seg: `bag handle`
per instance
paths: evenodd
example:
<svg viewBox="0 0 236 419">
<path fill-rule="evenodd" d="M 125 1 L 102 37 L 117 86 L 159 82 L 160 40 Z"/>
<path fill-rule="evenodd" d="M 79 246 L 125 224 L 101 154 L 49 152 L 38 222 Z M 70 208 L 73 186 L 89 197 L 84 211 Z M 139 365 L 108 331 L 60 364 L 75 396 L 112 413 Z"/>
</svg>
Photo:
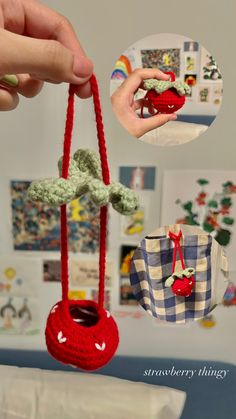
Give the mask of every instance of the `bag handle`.
<svg viewBox="0 0 236 419">
<path fill-rule="evenodd" d="M 101 107 L 97 81 L 95 75 L 92 75 L 90 79 L 96 122 L 98 145 L 101 164 L 103 181 L 106 185 L 110 184 L 110 175 L 107 156 L 106 144 Z M 64 138 L 62 168 L 62 177 L 66 180 L 68 177 L 73 127 L 74 121 L 74 98 L 76 86 L 71 84 L 69 88 Z M 104 206 L 100 208 L 100 231 L 99 254 L 99 280 L 98 301 L 99 309 L 103 308 L 104 302 L 105 275 L 106 255 L 107 220 L 108 214 L 108 206 Z M 68 304 L 68 285 L 69 281 L 68 258 L 68 238 L 67 215 L 67 205 L 65 204 L 60 207 L 61 240 L 61 267 L 62 289 L 62 300 Z"/>
</svg>

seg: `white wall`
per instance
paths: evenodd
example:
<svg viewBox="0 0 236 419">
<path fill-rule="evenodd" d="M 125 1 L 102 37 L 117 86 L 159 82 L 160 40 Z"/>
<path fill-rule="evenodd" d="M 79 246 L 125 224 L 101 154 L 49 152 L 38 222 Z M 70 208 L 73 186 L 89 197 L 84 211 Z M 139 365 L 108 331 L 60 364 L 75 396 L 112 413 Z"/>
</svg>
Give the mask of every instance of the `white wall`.
<svg viewBox="0 0 236 419">
<path fill-rule="evenodd" d="M 234 96 L 232 90 L 232 81 L 234 77 L 235 57 L 232 53 L 232 38 L 235 34 L 234 13 L 234 2 L 229 0 L 226 7 L 212 0 L 195 2 L 184 0 L 179 3 L 170 1 L 163 4 L 150 0 L 148 8 L 154 12 L 146 14 L 143 2 L 131 0 L 118 4 L 110 0 L 90 1 L 69 1 L 58 0 L 56 4 L 57 9 L 72 21 L 86 50 L 95 63 L 95 71 L 100 82 L 112 176 L 117 178 L 119 165 L 155 165 L 158 169 L 158 188 L 149 221 L 150 231 L 158 226 L 160 209 L 162 176 L 164 169 L 235 169 L 235 133 Z M 120 53 L 137 40 L 156 32 L 182 32 L 197 40 L 216 56 L 224 76 L 224 101 L 217 119 L 210 129 L 198 139 L 186 145 L 170 148 L 158 148 L 137 141 L 130 137 L 120 126 L 113 115 L 109 100 L 109 80 L 113 65 Z M 54 174 L 57 159 L 61 152 L 61 143 L 63 135 L 66 99 L 66 89 L 62 86 L 47 86 L 36 100 L 22 100 L 21 106 L 14 112 L 0 114 L 0 172 L 1 176 L 0 189 L 0 232 L 0 253 L 11 252 L 8 179 L 35 178 Z M 189 327 L 175 326 L 156 326 L 150 318 L 118 320 L 121 340 L 118 353 L 188 358 L 211 359 L 235 361 L 235 312 L 233 308 L 226 309 L 219 307 L 216 312 L 218 325 L 211 330 L 202 329 L 196 324 Z M 74 140 L 74 146 L 96 147 L 93 118 L 90 101 L 84 101 L 78 112 Z M 44 347 L 43 334 L 36 338 L 10 337 L 0 337 L 0 346 L 5 347 Z M 117 261 L 117 274 L 114 279 L 118 288 L 118 257 L 121 240 L 116 240 L 120 233 L 118 215 L 112 212 L 112 220 L 110 256 Z M 59 296 L 59 288 L 53 284 L 42 284 L 42 322 L 49 307 Z M 158 19 L 160 7 L 163 15 L 169 18 Z M 46 3 L 54 8 L 56 3 L 51 0 Z M 228 31 L 221 29 L 227 20 Z"/>
</svg>

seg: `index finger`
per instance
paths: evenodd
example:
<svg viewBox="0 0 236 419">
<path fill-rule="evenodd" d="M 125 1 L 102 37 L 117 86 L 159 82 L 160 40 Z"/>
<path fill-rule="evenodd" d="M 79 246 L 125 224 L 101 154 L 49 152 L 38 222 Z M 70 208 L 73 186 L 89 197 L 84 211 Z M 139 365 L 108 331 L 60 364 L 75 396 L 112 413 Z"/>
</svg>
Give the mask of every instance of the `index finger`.
<svg viewBox="0 0 236 419">
<path fill-rule="evenodd" d="M 86 56 L 85 52 L 82 47 L 71 24 L 68 19 L 51 9 L 46 6 L 41 4 L 34 0 L 22 0 L 22 3 L 24 11 L 24 34 L 35 38 L 57 40 L 63 45 L 78 55 Z"/>
<path fill-rule="evenodd" d="M 169 80 L 169 75 L 168 75 L 164 73 L 160 70 L 156 68 L 146 69 L 141 69 L 141 68 L 133 71 L 129 77 L 125 80 L 119 88 L 120 92 L 127 93 L 127 95 L 132 94 L 134 95 L 138 89 L 142 84 L 143 80 L 151 78 L 155 78 L 159 80 L 163 80 L 165 81 Z"/>
</svg>

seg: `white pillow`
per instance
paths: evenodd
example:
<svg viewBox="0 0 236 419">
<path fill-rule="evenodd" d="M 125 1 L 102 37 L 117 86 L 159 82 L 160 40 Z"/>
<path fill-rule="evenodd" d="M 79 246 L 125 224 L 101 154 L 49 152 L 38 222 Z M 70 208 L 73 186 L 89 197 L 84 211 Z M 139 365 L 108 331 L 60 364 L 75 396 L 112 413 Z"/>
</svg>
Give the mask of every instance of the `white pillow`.
<svg viewBox="0 0 236 419">
<path fill-rule="evenodd" d="M 142 383 L 137 383 L 106 376 L 73 372 L 46 371 L 37 369 L 0 366 L 0 419 L 7 419 L 115 419 L 179 419 L 185 402 L 185 393 L 168 387 L 160 387 Z"/>
<path fill-rule="evenodd" d="M 147 143 L 155 145 L 168 146 L 178 145 L 186 143 L 196 138 L 207 130 L 208 126 L 199 124 L 183 122 L 179 121 L 170 121 L 164 125 L 147 133 L 139 139 Z"/>
</svg>

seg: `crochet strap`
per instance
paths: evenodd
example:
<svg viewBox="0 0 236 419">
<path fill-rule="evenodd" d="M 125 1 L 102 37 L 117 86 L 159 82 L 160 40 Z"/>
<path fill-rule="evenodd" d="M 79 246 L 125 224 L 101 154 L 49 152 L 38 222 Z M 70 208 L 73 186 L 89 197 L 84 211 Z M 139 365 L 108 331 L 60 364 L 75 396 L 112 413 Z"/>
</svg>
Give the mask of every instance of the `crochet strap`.
<svg viewBox="0 0 236 419">
<path fill-rule="evenodd" d="M 92 74 L 90 81 L 96 119 L 98 145 L 100 156 L 103 181 L 107 186 L 110 182 L 110 176 L 107 156 L 106 145 L 100 101 L 98 86 L 96 77 Z M 72 135 L 74 118 L 74 97 L 76 86 L 70 84 L 69 91 L 64 139 L 62 168 L 62 177 L 67 179 L 69 170 Z M 106 256 L 107 217 L 108 215 L 108 210 L 107 206 L 100 207 L 100 238 L 99 261 L 99 285 L 98 300 L 99 308 L 103 308 L 104 300 L 105 274 Z M 68 302 L 68 285 L 69 281 L 68 262 L 68 239 L 67 216 L 67 209 L 66 205 L 62 205 L 60 209 L 61 235 L 61 267 L 62 289 L 62 299 Z"/>
<path fill-rule="evenodd" d="M 180 243 L 180 239 L 182 238 L 182 232 L 181 229 L 177 235 L 170 231 L 169 234 L 169 238 L 173 241 L 174 245 L 173 259 L 172 266 L 172 271 L 174 274 L 175 270 L 177 255 L 177 250 L 179 254 L 182 267 L 183 271 L 185 269 L 185 265 L 182 251 Z"/>
</svg>

